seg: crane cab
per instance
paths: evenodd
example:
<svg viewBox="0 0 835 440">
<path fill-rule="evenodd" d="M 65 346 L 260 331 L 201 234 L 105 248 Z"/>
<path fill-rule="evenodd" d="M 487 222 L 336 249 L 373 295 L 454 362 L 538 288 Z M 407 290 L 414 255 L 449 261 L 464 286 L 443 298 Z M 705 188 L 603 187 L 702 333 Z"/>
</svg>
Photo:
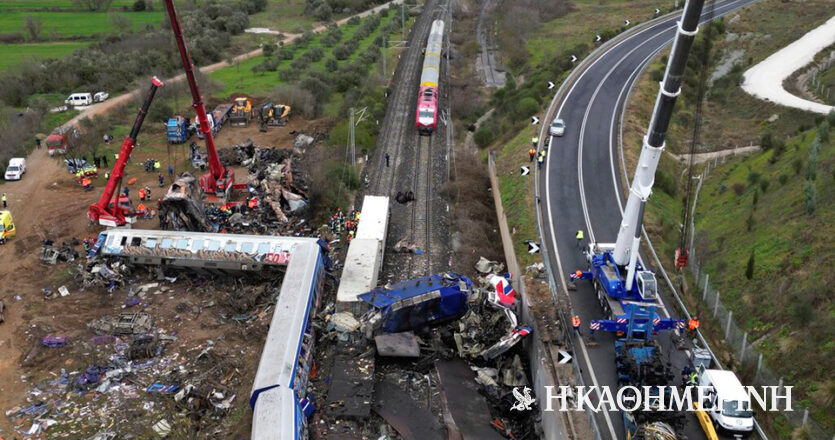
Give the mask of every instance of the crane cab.
<svg viewBox="0 0 835 440">
<path fill-rule="evenodd" d="M 657 282 L 654 273 L 647 271 L 641 271 L 636 273 L 638 292 L 641 298 L 645 301 L 654 301 L 658 299 L 657 290 Z"/>
</svg>

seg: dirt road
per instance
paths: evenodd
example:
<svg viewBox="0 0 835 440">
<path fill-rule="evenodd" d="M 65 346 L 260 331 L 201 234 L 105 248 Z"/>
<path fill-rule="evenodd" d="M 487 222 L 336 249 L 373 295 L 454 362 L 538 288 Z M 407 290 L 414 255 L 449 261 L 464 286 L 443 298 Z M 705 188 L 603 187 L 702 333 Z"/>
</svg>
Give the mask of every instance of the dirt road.
<svg viewBox="0 0 835 440">
<path fill-rule="evenodd" d="M 143 87 L 110 99 L 104 102 L 87 107 L 62 126 L 66 128 L 74 126 L 83 118 L 91 118 L 98 115 L 103 115 L 115 108 L 122 105 L 127 104 L 144 92 L 146 88 Z M 232 58 L 232 62 L 223 61 L 199 68 L 200 72 L 208 74 L 242 61 L 261 55 L 264 51 L 261 49 L 257 49 Z M 404 0 L 392 0 L 392 1 L 354 15 L 357 17 L 364 17 L 388 7 L 390 5 L 400 4 Z M 185 75 L 184 73 L 162 81 L 170 85 L 185 80 Z M 283 41 L 286 44 L 291 43 L 301 36 L 301 34 L 285 34 Z M 313 28 L 313 33 L 319 33 L 327 30 L 327 25 L 321 25 Z M 351 16 L 337 21 L 336 23 L 339 27 L 344 24 L 354 16 Z"/>
</svg>

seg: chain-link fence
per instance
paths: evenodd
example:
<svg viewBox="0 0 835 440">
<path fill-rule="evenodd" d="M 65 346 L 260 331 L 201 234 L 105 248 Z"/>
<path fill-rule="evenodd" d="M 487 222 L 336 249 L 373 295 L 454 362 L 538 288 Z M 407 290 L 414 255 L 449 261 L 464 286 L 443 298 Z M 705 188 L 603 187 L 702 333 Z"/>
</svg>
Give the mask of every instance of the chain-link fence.
<svg viewBox="0 0 835 440">
<path fill-rule="evenodd" d="M 710 274 L 704 270 L 705 264 L 691 244 L 688 266 L 696 282 L 696 290 L 693 295 L 702 298 L 702 312 L 699 317 L 702 322 L 712 322 L 711 328 L 715 329 L 717 335 L 725 340 L 740 368 L 736 369 L 745 383 L 756 387 L 776 386 L 780 396 L 786 394 L 785 384 L 782 376 L 768 365 L 762 354 L 753 343 L 751 335 L 737 324 L 734 312 L 723 303 L 721 292 L 710 283 Z M 799 404 L 796 396 L 792 396 L 792 411 L 780 411 L 779 414 L 785 418 L 793 432 L 797 429 L 797 438 L 807 439 L 835 440 L 833 433 L 827 433 L 818 422 L 812 419 L 807 408 Z M 708 164 L 700 180 L 707 177 L 712 164 Z M 784 401 L 780 401 L 781 407 L 785 407 Z M 691 234 L 695 230 L 691 223 Z"/>
</svg>

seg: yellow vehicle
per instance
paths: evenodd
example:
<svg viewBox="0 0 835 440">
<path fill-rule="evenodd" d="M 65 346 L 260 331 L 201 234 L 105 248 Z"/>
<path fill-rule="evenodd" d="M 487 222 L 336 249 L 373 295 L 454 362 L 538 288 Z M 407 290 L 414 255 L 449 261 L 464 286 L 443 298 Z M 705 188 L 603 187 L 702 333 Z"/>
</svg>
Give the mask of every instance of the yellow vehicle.
<svg viewBox="0 0 835 440">
<path fill-rule="evenodd" d="M 4 244 L 8 239 L 13 238 L 16 234 L 16 229 L 13 220 L 11 212 L 6 210 L 2 210 L 4 211 L 0 211 L 0 227 L 2 227 L 2 231 L 0 231 L 0 244 Z"/>
<path fill-rule="evenodd" d="M 234 99 L 234 106 L 231 112 L 229 120 L 231 125 L 247 126 L 252 116 L 252 102 L 246 97 L 239 97 Z"/>
<path fill-rule="evenodd" d="M 265 132 L 268 126 L 283 126 L 285 125 L 291 111 L 291 107 L 289 105 L 281 104 L 276 105 L 271 102 L 267 102 L 260 107 L 257 111 L 261 125 L 260 126 L 260 131 Z"/>
</svg>

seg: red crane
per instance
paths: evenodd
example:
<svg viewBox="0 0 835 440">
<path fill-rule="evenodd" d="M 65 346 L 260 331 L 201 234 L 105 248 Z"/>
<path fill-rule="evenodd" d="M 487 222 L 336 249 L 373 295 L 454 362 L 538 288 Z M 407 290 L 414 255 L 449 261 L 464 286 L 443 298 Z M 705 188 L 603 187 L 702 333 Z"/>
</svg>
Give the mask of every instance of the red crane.
<svg viewBox="0 0 835 440">
<path fill-rule="evenodd" d="M 91 221 L 100 223 L 105 226 L 117 227 L 133 221 L 135 213 L 128 197 L 117 193 L 124 174 L 125 167 L 135 144 L 139 132 L 151 103 L 158 88 L 164 85 L 158 78 L 152 77 L 150 88 L 136 118 L 129 134 L 125 138 L 120 150 L 118 158 L 110 175 L 104 191 L 99 201 L 88 208 L 88 216 Z M 114 203 L 113 199 L 114 195 L 118 195 L 118 200 Z"/>
<path fill-rule="evenodd" d="M 209 157 L 209 172 L 200 177 L 200 184 L 204 193 L 223 197 L 231 190 L 235 180 L 234 175 L 234 170 L 222 166 L 218 156 L 202 97 L 193 70 L 193 65 L 184 38 L 177 12 L 173 4 L 173 0 L 164 0 L 171 23 L 172 28 L 180 53 L 193 100 L 193 104 L 200 126 L 200 130 L 204 133 Z"/>
</svg>

